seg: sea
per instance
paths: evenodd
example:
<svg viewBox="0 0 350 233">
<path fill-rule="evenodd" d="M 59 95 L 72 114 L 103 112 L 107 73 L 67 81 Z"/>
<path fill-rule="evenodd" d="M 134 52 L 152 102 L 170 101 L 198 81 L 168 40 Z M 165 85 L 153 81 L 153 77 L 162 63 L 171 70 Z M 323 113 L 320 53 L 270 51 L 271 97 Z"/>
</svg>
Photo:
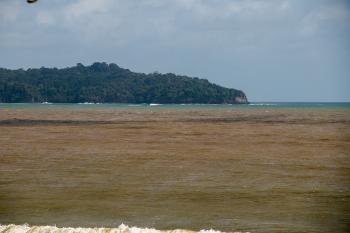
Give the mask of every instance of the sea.
<svg viewBox="0 0 350 233">
<path fill-rule="evenodd" d="M 42 103 L 0 103 L 0 108 L 11 109 L 41 108 L 66 108 L 89 109 L 123 109 L 146 108 L 155 107 L 163 109 L 231 109 L 250 109 L 273 108 L 277 108 L 308 109 L 312 108 L 329 109 L 350 109 L 350 102 L 252 102 L 248 104 L 172 104 L 144 103 L 140 104 L 100 103 L 91 103 L 87 102 L 83 103 L 56 103 L 44 102 Z"/>
<path fill-rule="evenodd" d="M 241 105 L 219 104 L 118 104 L 86 103 L 70 104 L 46 103 L 0 103 L 0 233 L 149 233 L 193 233 L 248 232 L 255 233 L 284 232 L 288 233 L 309 232 L 320 233 L 327 232 L 348 233 L 350 225 L 350 103 L 308 102 L 255 102 Z"/>
</svg>

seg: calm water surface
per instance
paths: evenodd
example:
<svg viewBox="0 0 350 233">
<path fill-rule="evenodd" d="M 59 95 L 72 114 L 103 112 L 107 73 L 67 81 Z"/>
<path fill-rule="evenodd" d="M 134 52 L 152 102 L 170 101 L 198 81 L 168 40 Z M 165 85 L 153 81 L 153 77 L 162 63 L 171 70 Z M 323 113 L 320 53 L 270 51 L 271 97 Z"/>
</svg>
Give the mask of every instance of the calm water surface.
<svg viewBox="0 0 350 233">
<path fill-rule="evenodd" d="M 350 109 L 350 103 L 346 102 L 253 102 L 249 104 L 240 105 L 224 104 L 119 104 L 115 103 L 109 104 L 80 103 L 76 104 L 66 103 L 68 104 L 52 103 L 37 103 L 33 104 L 23 103 L 0 103 L 0 108 L 10 109 L 27 108 L 66 108 L 89 109 L 122 109 L 145 108 L 154 107 L 166 109 L 242 109 L 277 108 L 294 108 L 298 109 L 313 108 L 319 108 L 330 109 L 339 108 Z"/>
</svg>

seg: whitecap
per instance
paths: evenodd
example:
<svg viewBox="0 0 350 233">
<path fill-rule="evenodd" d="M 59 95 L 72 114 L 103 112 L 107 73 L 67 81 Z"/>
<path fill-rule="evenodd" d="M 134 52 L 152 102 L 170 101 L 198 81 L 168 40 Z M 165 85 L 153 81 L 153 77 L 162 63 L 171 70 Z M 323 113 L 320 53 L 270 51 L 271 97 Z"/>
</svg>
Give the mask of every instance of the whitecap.
<svg viewBox="0 0 350 233">
<path fill-rule="evenodd" d="M 83 103 L 79 103 L 77 104 L 86 105 L 92 105 L 96 103 L 90 102 L 85 102 Z"/>
<path fill-rule="evenodd" d="M 54 226 L 30 226 L 26 224 L 22 225 L 16 225 L 10 224 L 12 225 L 0 225 L 0 233 L 59 233 L 195 233 L 195 231 L 177 229 L 173 230 L 159 230 L 152 228 L 147 228 L 129 227 L 128 225 L 122 224 L 117 228 L 84 228 L 80 227 L 76 228 L 70 227 L 61 228 Z M 201 230 L 197 233 L 223 233 L 223 232 L 211 229 L 209 230 Z M 240 232 L 235 232 L 238 233 Z M 250 232 L 245 232 L 248 233 Z"/>
<path fill-rule="evenodd" d="M 275 106 L 276 104 L 261 103 L 250 103 L 249 106 Z"/>
</svg>

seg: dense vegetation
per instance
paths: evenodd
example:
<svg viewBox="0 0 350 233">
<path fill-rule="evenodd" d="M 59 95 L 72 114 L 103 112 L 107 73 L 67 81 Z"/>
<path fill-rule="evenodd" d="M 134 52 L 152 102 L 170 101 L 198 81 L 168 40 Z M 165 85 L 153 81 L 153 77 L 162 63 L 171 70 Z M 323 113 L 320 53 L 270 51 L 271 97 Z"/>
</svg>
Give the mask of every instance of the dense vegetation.
<svg viewBox="0 0 350 233">
<path fill-rule="evenodd" d="M 166 74 L 153 73 L 147 74 L 131 72 L 130 70 L 121 68 L 115 64 L 95 63 L 90 66 L 85 66 L 80 63 L 73 67 L 61 69 L 51 68 L 30 69 L 26 70 L 21 69 L 15 70 L 4 69 L 0 68 L 0 102 L 14 103 L 23 102 L 45 102 L 68 103 L 93 102 L 97 103 L 210 103 L 242 103 L 246 102 L 245 94 L 241 91 L 222 87 L 211 83 L 204 79 L 192 78 L 184 76 L 178 76 L 170 73 Z"/>
</svg>

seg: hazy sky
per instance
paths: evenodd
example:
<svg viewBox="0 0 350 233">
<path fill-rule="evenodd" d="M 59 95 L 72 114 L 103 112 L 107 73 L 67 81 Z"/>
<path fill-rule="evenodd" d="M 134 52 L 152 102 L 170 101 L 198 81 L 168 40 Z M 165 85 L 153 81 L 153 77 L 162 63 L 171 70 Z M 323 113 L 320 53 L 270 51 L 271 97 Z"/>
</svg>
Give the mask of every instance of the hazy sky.
<svg viewBox="0 0 350 233">
<path fill-rule="evenodd" d="M 45 67 L 65 67 L 74 65 L 79 62 L 88 65 L 95 61 L 112 62 L 134 71 L 146 73 L 156 71 L 164 73 L 170 72 L 203 78 L 224 86 L 240 89 L 246 92 L 250 101 L 350 101 L 350 0 L 116 0 L 40 0 L 35 4 L 27 4 L 25 0 L 0 0 L 0 67 L 12 68 Z"/>
</svg>

